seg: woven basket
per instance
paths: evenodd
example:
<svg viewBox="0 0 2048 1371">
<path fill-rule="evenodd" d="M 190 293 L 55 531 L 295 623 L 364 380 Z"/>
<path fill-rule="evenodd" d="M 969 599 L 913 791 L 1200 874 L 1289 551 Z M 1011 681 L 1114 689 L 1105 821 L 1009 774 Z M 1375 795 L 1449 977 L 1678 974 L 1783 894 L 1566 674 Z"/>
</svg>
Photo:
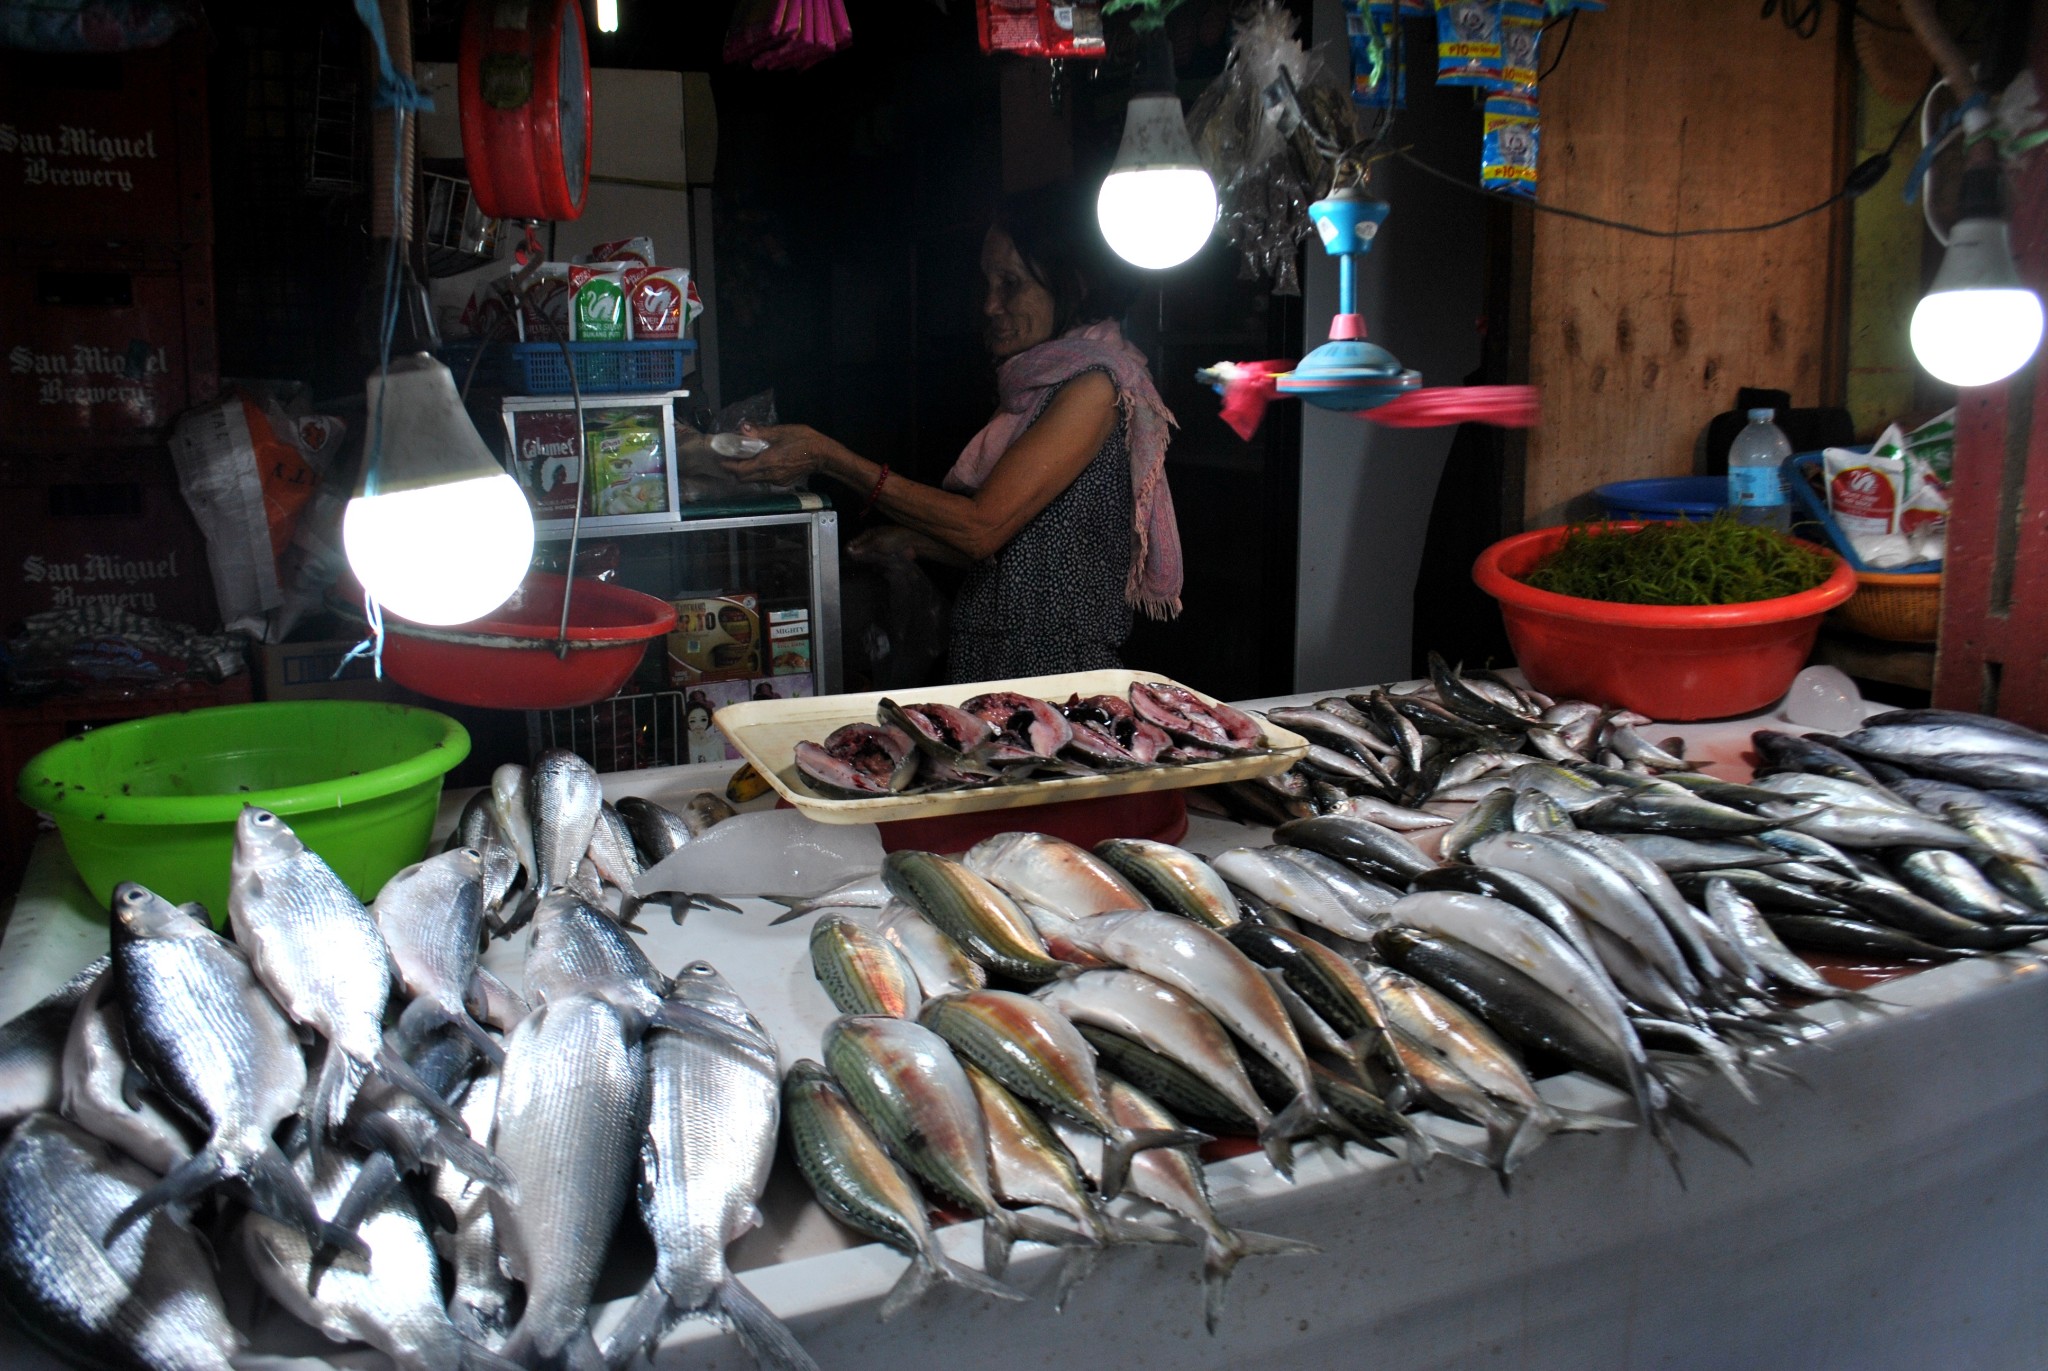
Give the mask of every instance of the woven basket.
<svg viewBox="0 0 2048 1371">
<path fill-rule="evenodd" d="M 1832 615 L 1836 624 L 1868 637 L 1897 642 L 1926 643 L 1936 641 L 1940 615 L 1941 573 L 1901 574 L 1857 571 L 1858 590 Z"/>
</svg>

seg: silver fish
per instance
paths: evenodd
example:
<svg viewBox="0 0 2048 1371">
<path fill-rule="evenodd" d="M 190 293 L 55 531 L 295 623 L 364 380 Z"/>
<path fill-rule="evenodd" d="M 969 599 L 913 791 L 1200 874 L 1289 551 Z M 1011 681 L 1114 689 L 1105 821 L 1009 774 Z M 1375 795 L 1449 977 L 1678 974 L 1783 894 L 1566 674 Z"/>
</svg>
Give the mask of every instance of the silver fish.
<svg viewBox="0 0 2048 1371">
<path fill-rule="evenodd" d="M 824 909 L 881 909 L 890 904 L 894 898 L 881 874 L 877 872 L 853 878 L 818 896 L 782 902 L 788 905 L 787 911 L 771 920 L 771 926 L 783 924 Z"/>
<path fill-rule="evenodd" d="M 697 791 L 685 801 L 681 813 L 693 836 L 700 836 L 712 827 L 739 813 L 728 799 L 712 791 Z"/>
<path fill-rule="evenodd" d="M 1800 993 L 1817 998 L 1864 1002 L 1868 998 L 1859 993 L 1842 989 L 1825 980 L 1811 965 L 1785 947 L 1753 903 L 1737 892 L 1725 879 L 1709 879 L 1706 889 L 1707 911 L 1730 937 L 1740 942 L 1766 973 Z"/>
<path fill-rule="evenodd" d="M 641 797 L 622 797 L 614 808 L 624 821 L 643 864 L 650 867 L 687 844 L 695 835 L 685 817 L 654 801 Z"/>
<path fill-rule="evenodd" d="M 1893 789 L 1925 813 L 1936 818 L 1947 818 L 1949 806 L 1960 805 L 1964 810 L 1978 812 L 1983 819 L 2011 832 L 2041 852 L 2048 853 L 2048 816 L 2005 798 L 1954 783 L 1925 780 L 1907 780 L 1894 783 Z"/>
<path fill-rule="evenodd" d="M 463 1337 L 444 1308 L 438 1255 L 409 1197 L 402 1191 L 389 1191 L 354 1230 L 368 1250 L 367 1257 L 345 1257 L 315 1272 L 317 1252 L 303 1233 L 254 1214 L 238 1230 L 249 1267 L 267 1293 L 297 1318 L 338 1342 L 365 1342 L 383 1352 L 402 1371 L 510 1371 L 514 1364 Z M 308 1158 L 299 1167 L 324 1211 L 334 1213 L 356 1180 L 360 1164 L 338 1152 L 329 1151 L 315 1169 Z"/>
<path fill-rule="evenodd" d="M 311 1144 L 316 1153 L 347 1113 L 366 1073 L 372 1069 L 415 1093 L 452 1123 L 455 1117 L 383 1041 L 382 1024 L 390 991 L 389 953 L 375 919 L 325 861 L 305 847 L 283 820 L 267 811 L 246 805 L 237 820 L 227 906 L 238 946 L 246 951 L 259 979 L 292 1021 L 317 1031 L 329 1046 L 306 1111 Z"/>
<path fill-rule="evenodd" d="M 1959 828 L 1912 810 L 1904 812 L 1890 809 L 1860 808 L 1832 805 L 1814 813 L 1801 813 L 1791 801 L 1784 805 L 1768 804 L 1759 807 L 1763 817 L 1780 820 L 1783 825 L 1825 840 L 1841 848 L 1932 847 L 1950 849 L 1968 849 L 1974 841 Z"/>
<path fill-rule="evenodd" d="M 1179 916 L 1154 911 L 1100 915 L 1076 922 L 1076 940 L 1104 957 L 1166 983 L 1195 1000 L 1281 1072 L 1296 1096 L 1271 1123 L 1270 1132 L 1282 1138 L 1300 1137 L 1322 1127 L 1347 1132 L 1317 1094 L 1308 1061 L 1285 1008 L 1259 969 L 1220 934 Z"/>
<path fill-rule="evenodd" d="M 64 1048 L 61 1082 L 61 1108 L 64 1116 L 161 1176 L 190 1159 L 194 1145 L 180 1119 L 158 1105 L 156 1096 L 133 1088 L 139 1076 L 128 1051 L 118 996 L 111 971 L 96 978 L 77 1007 Z"/>
<path fill-rule="evenodd" d="M 488 1186 L 446 1164 L 435 1174 L 434 1195 L 447 1206 L 455 1225 L 452 1232 L 437 1236 L 437 1244 L 453 1269 L 455 1281 L 448 1305 L 449 1317 L 471 1342 L 495 1343 L 509 1330 L 513 1287 L 500 1262 L 495 1223 L 491 1213 Z M 481 1147 L 489 1142 L 492 1131 L 499 1078 L 494 1069 L 471 1079 L 460 1101 L 460 1114 L 473 1141 Z"/>
<path fill-rule="evenodd" d="M 1763 844 L 1736 840 L 1696 839 L 1656 834 L 1615 834 L 1613 839 L 1668 873 L 1711 870 L 1744 867 L 1766 867 L 1782 865 L 1793 860 L 1792 856 Z"/>
<path fill-rule="evenodd" d="M 643 869 L 634 840 L 625 820 L 615 808 L 607 803 L 600 806 L 599 816 L 588 845 L 588 858 L 603 881 L 622 892 L 618 917 L 621 924 L 631 924 L 643 902 L 636 889 Z"/>
<path fill-rule="evenodd" d="M 982 840 L 963 856 L 964 864 L 1022 902 L 1033 903 L 1075 919 L 1101 913 L 1145 907 L 1146 900 L 1123 875 L 1086 849 L 1050 835 L 1032 832 L 1008 832 Z"/>
<path fill-rule="evenodd" d="M 597 774 L 588 762 L 573 752 L 552 748 L 534 761 L 531 786 L 537 893 L 543 896 L 569 887 L 600 820 L 603 797 Z"/>
<path fill-rule="evenodd" d="M 1445 862 L 1461 862 L 1466 860 L 1470 847 L 1481 838 L 1493 833 L 1512 831 L 1512 814 L 1516 791 L 1500 790 L 1481 798 L 1445 832 L 1440 841 L 1439 850 Z"/>
<path fill-rule="evenodd" d="M 465 1002 L 477 972 L 485 910 L 483 856 L 475 848 L 456 848 L 401 870 L 382 886 L 371 907 L 401 985 L 412 998 L 401 1017 L 398 1029 L 402 1043 L 421 1042 L 434 1029 L 446 1023 L 465 1034 L 488 1059 L 501 1063 L 503 1053 L 496 1040 L 469 1015 Z"/>
<path fill-rule="evenodd" d="M 516 851 L 530 887 L 537 888 L 539 879 L 532 822 L 531 779 L 526 768 L 513 762 L 498 767 L 492 775 L 490 787 L 490 808 L 500 832 Z"/>
<path fill-rule="evenodd" d="M 1449 827 L 1454 821 L 1448 816 L 1405 807 L 1368 796 L 1349 796 L 1322 812 L 1369 820 L 1399 832 L 1407 833 Z"/>
<path fill-rule="evenodd" d="M 1321 1250 L 1308 1243 L 1226 1226 L 1216 1215 L 1200 1160 L 1192 1148 L 1158 1148 L 1141 1153 L 1132 1161 L 1131 1188 L 1134 1193 L 1193 1222 L 1204 1236 L 1204 1321 L 1212 1336 L 1220 1324 L 1231 1276 L 1242 1258 L 1255 1255 L 1314 1255 Z M 1125 1082 L 1109 1077 L 1105 1080 L 1106 1098 L 1117 1120 L 1130 1128 L 1174 1127 L 1173 1115 Z M 1053 1128 L 1089 1175 L 1099 1175 L 1103 1148 L 1101 1138 L 1056 1120 Z"/>
<path fill-rule="evenodd" d="M 492 1149 L 515 1179 L 517 1203 L 493 1190 L 490 1205 L 508 1272 L 526 1286 L 526 1308 L 502 1350 L 507 1359 L 581 1368 L 602 1364 L 587 1319 L 592 1292 L 630 1189 L 634 1157 L 647 1118 L 644 1055 L 611 1005 L 591 994 L 573 994 L 550 1002 L 523 1021 L 509 1040 L 495 1106 Z"/>
<path fill-rule="evenodd" d="M 1230 1036 L 1210 1013 L 1181 992 L 1145 974 L 1121 969 L 1089 971 L 1038 990 L 1036 996 L 1077 1024 L 1087 1024 L 1115 1032 L 1182 1065 L 1231 1102 L 1263 1132 L 1270 1126 L 1273 1116 L 1252 1085 Z"/>
<path fill-rule="evenodd" d="M 1578 913 L 1630 945 L 1689 1000 L 1697 996 L 1700 988 L 1664 921 L 1640 892 L 1605 862 L 1554 834 L 1493 834 L 1473 846 L 1471 856 L 1479 865 L 1501 867 L 1533 878 L 1563 898 Z"/>
<path fill-rule="evenodd" d="M 605 1345 L 612 1363 L 650 1351 L 668 1331 L 687 1318 L 710 1318 L 731 1330 L 760 1367 L 781 1371 L 816 1368 L 789 1330 L 750 1293 L 728 1268 L 725 1249 L 762 1219 L 756 1206 L 773 1160 L 780 1115 L 780 1086 L 774 1042 L 710 963 L 697 960 L 678 973 L 673 999 L 690 1011 L 687 1028 L 656 1027 L 645 1039 L 649 1123 L 640 1143 L 639 1211 L 656 1247 L 656 1270 Z"/>
<path fill-rule="evenodd" d="M 576 994 L 596 994 L 641 1024 L 655 1017 L 671 986 L 668 978 L 656 969 L 630 936 L 606 914 L 574 894 L 558 893 L 540 899 L 528 937 L 525 965 L 527 992 L 539 1005 Z"/>
<path fill-rule="evenodd" d="M 168 1211 L 151 1214 L 104 1248 L 100 1238 L 116 1216 L 133 1207 L 157 1178 L 53 1113 L 34 1113 L 22 1122 L 0 1150 L 0 1302 L 43 1343 L 84 1364 L 136 1366 L 158 1371 L 228 1371 L 243 1339 L 227 1320 L 210 1255 L 197 1237 Z"/>
<path fill-rule="evenodd" d="M 927 998 L 983 987 L 988 973 L 957 944 L 910 905 L 897 903 L 885 911 L 877 927 L 883 936 L 903 957 L 915 975 L 923 995 Z"/>
<path fill-rule="evenodd" d="M 139 885 L 118 885 L 111 900 L 115 926 L 113 968 L 129 1051 L 142 1077 L 210 1134 L 202 1149 L 149 1188 L 117 1217 L 107 1235 L 108 1241 L 158 1205 L 187 1200 L 222 1182 L 239 1182 L 254 1207 L 332 1241 L 336 1233 L 321 1221 L 303 1184 L 272 1139 L 278 1125 L 298 1112 L 306 1084 L 305 1062 L 289 1022 L 258 981 L 242 951 L 191 916 Z"/>
<path fill-rule="evenodd" d="M 1236 848 L 1212 857 L 1211 864 L 1222 877 L 1277 909 L 1348 939 L 1367 942 L 1379 928 L 1369 910 L 1361 909 L 1316 871 L 1290 859 L 1293 849 L 1275 847 L 1264 849 Z"/>
<path fill-rule="evenodd" d="M 0 1026 L 0 1136 L 29 1114 L 58 1108 L 61 1091 L 61 1069 L 69 1027 L 87 990 L 109 966 L 110 958 L 103 954 L 29 1009 Z"/>
</svg>

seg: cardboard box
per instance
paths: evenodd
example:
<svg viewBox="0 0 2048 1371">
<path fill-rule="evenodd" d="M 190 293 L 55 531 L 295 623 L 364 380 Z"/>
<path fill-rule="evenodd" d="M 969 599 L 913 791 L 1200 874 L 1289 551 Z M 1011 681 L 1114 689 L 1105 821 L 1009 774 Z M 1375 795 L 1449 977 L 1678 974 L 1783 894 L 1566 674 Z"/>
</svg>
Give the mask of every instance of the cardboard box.
<svg viewBox="0 0 2048 1371">
<path fill-rule="evenodd" d="M 710 681 L 744 680 L 761 675 L 762 626 L 757 595 L 748 591 L 671 601 L 678 614 L 676 628 L 668 635 L 667 647 L 670 684 L 680 687 Z"/>
<path fill-rule="evenodd" d="M 380 701 L 398 699 L 400 689 L 388 679 L 377 680 L 368 656 L 351 661 L 336 680 L 336 670 L 358 639 L 330 639 L 278 644 L 259 644 L 254 647 L 263 700 L 347 699 Z"/>
</svg>

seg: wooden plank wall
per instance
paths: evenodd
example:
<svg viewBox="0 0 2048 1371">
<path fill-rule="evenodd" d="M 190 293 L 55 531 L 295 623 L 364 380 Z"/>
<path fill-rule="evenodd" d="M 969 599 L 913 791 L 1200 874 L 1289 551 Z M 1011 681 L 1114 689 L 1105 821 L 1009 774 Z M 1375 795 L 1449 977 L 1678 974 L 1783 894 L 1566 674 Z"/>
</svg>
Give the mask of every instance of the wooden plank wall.
<svg viewBox="0 0 2048 1371">
<path fill-rule="evenodd" d="M 1696 439 L 1711 416 L 1732 407 L 1738 386 L 1750 384 L 1790 390 L 1797 406 L 1840 402 L 1842 385 L 1832 247 L 1843 226 L 1833 210 L 1766 234 L 1662 240 L 1543 214 L 1531 215 L 1529 376 L 1542 392 L 1543 424 L 1528 437 L 1523 515 L 1529 528 L 1564 521 L 1569 502 L 1606 480 L 1691 474 Z M 1558 69 L 1542 83 L 1541 199 L 1547 203 L 1651 227 L 1686 228 L 1768 221 L 1824 200 L 1841 182 L 1850 91 L 1836 6 L 1827 6 L 1819 34 L 1800 40 L 1775 17 L 1760 20 L 1756 0 L 1627 0 L 1604 12 L 1583 12 Z"/>
</svg>

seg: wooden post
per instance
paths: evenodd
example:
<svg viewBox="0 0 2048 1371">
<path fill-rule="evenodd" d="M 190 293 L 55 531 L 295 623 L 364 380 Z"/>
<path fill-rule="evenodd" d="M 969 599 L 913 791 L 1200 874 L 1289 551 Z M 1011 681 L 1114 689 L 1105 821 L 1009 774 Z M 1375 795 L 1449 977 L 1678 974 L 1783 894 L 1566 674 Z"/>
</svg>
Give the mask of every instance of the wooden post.
<svg viewBox="0 0 2048 1371">
<path fill-rule="evenodd" d="M 1993 713 L 2038 729 L 2048 729 L 2048 378 L 2048 368 L 2038 356 L 2004 384 L 1965 390 L 1957 409 L 1958 428 L 1943 587 L 1943 607 L 1933 699 L 1938 707 Z M 2037 292 L 2048 294 L 2048 152 L 2025 153 L 2019 182 L 2010 195 L 2013 247 L 2021 275 Z M 2036 2 L 2029 62 L 2038 83 L 2048 79 L 2048 3 Z"/>
</svg>

